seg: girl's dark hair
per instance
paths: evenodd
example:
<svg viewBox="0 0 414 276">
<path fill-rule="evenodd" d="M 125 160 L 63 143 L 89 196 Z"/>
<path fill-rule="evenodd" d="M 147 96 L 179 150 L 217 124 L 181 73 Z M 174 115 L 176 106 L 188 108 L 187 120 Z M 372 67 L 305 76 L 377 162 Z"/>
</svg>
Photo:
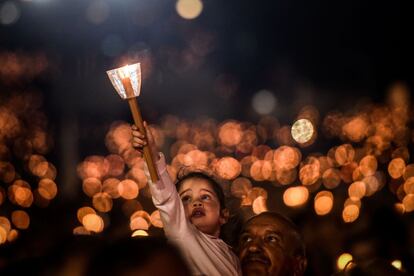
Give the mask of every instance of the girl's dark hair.
<svg viewBox="0 0 414 276">
<path fill-rule="evenodd" d="M 177 191 L 179 190 L 185 180 L 192 178 L 203 179 L 207 181 L 212 187 L 219 201 L 220 205 L 220 210 L 222 210 L 226 208 L 225 199 L 225 195 L 223 189 L 216 179 L 214 179 L 214 177 L 207 174 L 203 172 L 197 171 L 195 172 L 191 172 L 186 174 L 182 176 L 178 176 L 177 179 L 176 187 Z"/>
</svg>

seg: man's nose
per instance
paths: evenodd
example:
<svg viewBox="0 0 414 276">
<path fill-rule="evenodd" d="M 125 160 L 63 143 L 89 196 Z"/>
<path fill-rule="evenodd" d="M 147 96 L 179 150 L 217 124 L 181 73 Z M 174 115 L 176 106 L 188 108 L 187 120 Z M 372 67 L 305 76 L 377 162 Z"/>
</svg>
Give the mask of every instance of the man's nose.
<svg viewBox="0 0 414 276">
<path fill-rule="evenodd" d="M 258 252 L 262 251 L 262 243 L 260 239 L 254 239 L 248 243 L 248 248 L 247 248 L 249 252 Z"/>
</svg>

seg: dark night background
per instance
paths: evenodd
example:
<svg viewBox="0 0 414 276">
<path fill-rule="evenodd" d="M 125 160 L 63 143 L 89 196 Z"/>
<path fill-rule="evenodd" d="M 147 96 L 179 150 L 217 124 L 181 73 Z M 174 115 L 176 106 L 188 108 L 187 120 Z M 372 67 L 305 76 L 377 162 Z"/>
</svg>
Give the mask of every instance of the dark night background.
<svg viewBox="0 0 414 276">
<path fill-rule="evenodd" d="M 44 53 L 49 61 L 48 71 L 29 83 L 8 85 L 0 82 L 1 91 L 24 90 L 29 87 L 42 91 L 45 111 L 56 144 L 48 156 L 58 169 L 57 181 L 59 188 L 58 198 L 46 209 L 32 209 L 33 217 L 30 229 L 22 232 L 17 242 L 0 247 L 0 254 L 7 254 L 9 259 L 31 257 L 30 251 L 54 252 L 71 240 L 71 232 L 76 223 L 76 209 L 88 200 L 82 193 L 79 179 L 76 174 L 76 165 L 89 155 L 108 153 L 103 139 L 111 123 L 117 120 L 130 120 L 128 107 L 115 93 L 104 71 L 121 66 L 124 59 L 143 60 L 143 88 L 139 100 L 145 120 L 157 124 L 163 115 L 171 114 L 190 119 L 200 116 L 209 116 L 219 121 L 234 119 L 256 122 L 259 118 L 250 105 L 255 93 L 263 89 L 272 90 L 277 100 L 277 107 L 273 114 L 284 124 L 291 123 L 302 106 L 310 104 L 318 108 L 322 117 L 330 110 L 348 111 L 362 98 L 383 103 L 388 87 L 399 80 L 413 88 L 412 49 L 409 44 L 412 28 L 407 1 L 320 1 L 276 0 L 251 1 L 239 0 L 205 0 L 202 14 L 194 20 L 185 20 L 176 13 L 175 1 L 159 0 L 104 0 L 109 8 L 108 18 L 101 24 L 94 24 L 86 19 L 85 14 L 92 1 L 34 0 L 29 1 L 12 1 L 21 9 L 20 19 L 13 25 L 0 25 L 0 51 L 27 53 Z M 342 241 L 353 240 L 342 244 L 343 250 L 350 250 L 353 243 L 374 241 L 384 241 L 376 248 L 382 258 L 401 258 L 407 269 L 413 271 L 413 248 L 407 248 L 414 238 L 407 225 L 413 229 L 412 213 L 401 219 L 391 211 L 393 196 L 382 193 L 374 198 L 368 198 L 364 212 L 360 219 L 370 225 L 360 232 L 361 225 L 343 225 L 336 230 Z M 329 275 L 332 271 L 331 251 L 317 248 L 322 242 L 315 238 L 308 247 L 311 264 L 307 275 Z M 324 229 L 329 220 L 339 220 L 332 214 L 322 218 L 282 208 L 289 214 L 306 234 L 317 228 Z M 303 151 L 307 153 L 315 151 L 326 152 L 337 140 L 324 140 Z M 222 82 L 232 88 L 225 93 L 217 87 Z M 335 243 L 334 236 L 323 241 Z M 112 225 L 123 220 L 114 218 Z M 275 188 L 273 193 L 281 195 Z"/>
</svg>

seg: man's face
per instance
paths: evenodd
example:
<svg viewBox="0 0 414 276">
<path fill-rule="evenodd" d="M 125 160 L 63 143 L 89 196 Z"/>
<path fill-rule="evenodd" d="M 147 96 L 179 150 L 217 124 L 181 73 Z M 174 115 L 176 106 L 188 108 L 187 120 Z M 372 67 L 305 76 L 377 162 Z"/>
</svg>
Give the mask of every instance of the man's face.
<svg viewBox="0 0 414 276">
<path fill-rule="evenodd" d="M 220 207 L 220 203 L 215 192 L 210 184 L 207 180 L 198 178 L 189 178 L 184 181 L 181 186 L 179 192 L 185 211 L 187 217 L 198 229 L 204 233 L 209 234 L 214 236 L 218 236 L 220 232 L 220 227 L 225 221 L 221 216 Z"/>
<path fill-rule="evenodd" d="M 292 275 L 293 267 L 296 264 L 292 263 L 295 246 L 295 242 L 290 229 L 284 222 L 274 217 L 268 216 L 258 216 L 249 221 L 240 237 L 239 246 L 239 257 L 242 265 L 243 275 Z"/>
</svg>

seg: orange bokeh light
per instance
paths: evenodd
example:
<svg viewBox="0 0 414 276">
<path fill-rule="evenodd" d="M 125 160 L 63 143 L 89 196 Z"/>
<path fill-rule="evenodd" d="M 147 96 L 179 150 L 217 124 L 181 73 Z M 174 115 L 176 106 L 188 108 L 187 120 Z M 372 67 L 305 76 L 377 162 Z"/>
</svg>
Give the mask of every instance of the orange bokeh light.
<svg viewBox="0 0 414 276">
<path fill-rule="evenodd" d="M 217 163 L 215 167 L 216 172 L 220 177 L 224 179 L 231 180 L 235 178 L 240 174 L 242 169 L 241 165 L 237 159 L 230 157 L 225 157 L 220 159 Z"/>
<path fill-rule="evenodd" d="M 104 222 L 102 218 L 96 214 L 86 214 L 82 219 L 82 223 L 86 230 L 98 233 L 102 232 L 104 228 Z"/>
<path fill-rule="evenodd" d="M 303 205 L 307 201 L 309 196 L 309 192 L 307 188 L 303 186 L 298 186 L 294 187 L 291 187 L 285 190 L 285 191 L 283 195 L 283 200 L 285 204 L 286 205 L 290 207 L 297 207 Z"/>
<path fill-rule="evenodd" d="M 97 178 L 93 177 L 90 177 L 85 179 L 84 178 L 82 186 L 84 193 L 90 197 L 92 197 L 97 193 L 101 192 L 102 191 L 102 187 L 101 180 Z"/>
<path fill-rule="evenodd" d="M 388 168 L 388 172 L 391 177 L 395 179 L 397 179 L 401 177 L 404 174 L 405 170 L 405 161 L 401 158 L 395 158 L 389 163 Z"/>
<path fill-rule="evenodd" d="M 57 193 L 57 187 L 56 183 L 53 180 L 45 178 L 39 181 L 38 187 L 38 191 L 40 195 L 44 198 L 48 200 L 51 200 L 56 197 Z"/>
<path fill-rule="evenodd" d="M 220 144 L 221 144 L 228 147 L 235 146 L 241 142 L 243 132 L 242 131 L 240 123 L 239 123 L 235 121 L 229 121 L 224 123 L 219 127 L 218 132 L 218 136 Z"/>
<path fill-rule="evenodd" d="M 316 214 L 321 216 L 327 214 L 332 210 L 334 197 L 332 193 L 328 191 L 321 191 L 315 196 L 314 201 L 314 207 Z"/>
<path fill-rule="evenodd" d="M 137 197 L 139 193 L 139 188 L 137 184 L 137 183 L 132 180 L 128 179 L 125 179 L 118 184 L 118 191 L 121 197 L 125 198 L 126 199 L 132 199 L 137 198 Z"/>
<path fill-rule="evenodd" d="M 30 218 L 27 212 L 21 210 L 17 210 L 12 212 L 11 217 L 12 222 L 15 226 L 16 228 L 21 229 L 26 229 L 29 227 L 30 223 Z"/>
<path fill-rule="evenodd" d="M 368 155 L 364 157 L 363 157 L 359 163 L 359 169 L 364 176 L 370 176 L 374 175 L 377 169 L 377 159 L 372 155 Z"/>
<path fill-rule="evenodd" d="M 242 198 L 247 197 L 248 194 L 252 187 L 251 181 L 247 178 L 243 177 L 237 177 L 232 183 L 230 189 L 231 189 L 231 193 L 234 197 L 238 198 Z"/>
<path fill-rule="evenodd" d="M 112 199 L 110 195 L 104 192 L 94 194 L 92 202 L 95 209 L 101 212 L 109 212 L 112 208 L 113 204 Z"/>
</svg>

